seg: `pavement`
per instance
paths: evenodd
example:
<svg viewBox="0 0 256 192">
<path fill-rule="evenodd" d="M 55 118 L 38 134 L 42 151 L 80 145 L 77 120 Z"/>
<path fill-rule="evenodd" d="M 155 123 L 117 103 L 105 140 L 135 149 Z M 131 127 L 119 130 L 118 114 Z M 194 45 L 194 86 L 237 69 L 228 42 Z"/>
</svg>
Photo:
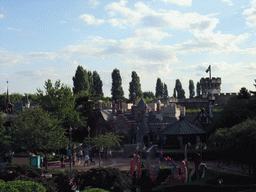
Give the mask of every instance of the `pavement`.
<svg viewBox="0 0 256 192">
<path fill-rule="evenodd" d="M 207 168 L 213 169 L 225 172 L 242 174 L 245 175 L 249 175 L 248 167 L 246 166 L 242 166 L 244 167 L 232 165 L 227 166 L 214 161 L 205 161 L 202 163 L 206 164 Z M 130 168 L 131 158 L 129 158 L 116 157 L 108 160 L 104 159 L 101 159 L 100 165 L 103 167 L 110 167 L 117 168 L 121 170 L 130 170 Z M 89 166 L 85 165 L 84 167 L 84 160 L 82 160 L 78 166 L 77 161 L 75 166 L 72 166 L 72 169 L 75 169 L 83 171 L 88 170 L 92 168 L 96 168 L 99 167 L 99 159 L 97 158 L 93 158 L 93 161 L 95 161 L 95 164 L 90 164 Z M 59 170 L 61 171 L 70 170 L 70 164 L 71 163 L 67 162 L 65 164 L 65 168 L 61 168 L 61 165 L 52 165 L 48 166 L 48 170 Z M 159 162 L 158 158 L 157 158 L 149 160 L 149 161 L 151 165 L 155 165 Z M 168 166 L 169 164 L 164 161 L 159 164 L 162 166 Z M 142 159 L 145 165 L 147 160 L 143 159 Z M 177 160 L 176 164 L 179 165 L 179 163 Z M 45 166 L 40 168 L 45 169 Z"/>
</svg>

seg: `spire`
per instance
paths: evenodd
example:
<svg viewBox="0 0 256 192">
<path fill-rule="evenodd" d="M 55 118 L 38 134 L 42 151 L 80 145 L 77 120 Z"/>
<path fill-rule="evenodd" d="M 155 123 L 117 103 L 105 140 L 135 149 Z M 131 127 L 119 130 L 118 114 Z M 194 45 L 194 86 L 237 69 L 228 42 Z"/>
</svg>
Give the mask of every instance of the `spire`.
<svg viewBox="0 0 256 192">
<path fill-rule="evenodd" d="M 10 103 L 10 100 L 8 90 L 8 80 L 7 83 L 7 91 L 6 104 Z"/>
</svg>

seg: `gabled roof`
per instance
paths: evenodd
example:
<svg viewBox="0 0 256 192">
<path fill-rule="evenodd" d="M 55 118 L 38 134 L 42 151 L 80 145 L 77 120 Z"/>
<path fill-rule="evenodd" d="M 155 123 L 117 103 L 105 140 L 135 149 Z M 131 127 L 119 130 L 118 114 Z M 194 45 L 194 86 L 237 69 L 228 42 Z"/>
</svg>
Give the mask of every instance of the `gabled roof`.
<svg viewBox="0 0 256 192">
<path fill-rule="evenodd" d="M 137 108 L 149 108 L 150 110 L 150 108 L 147 104 L 143 98 L 142 98 L 137 105 Z"/>
<path fill-rule="evenodd" d="M 108 120 L 113 119 L 112 109 L 105 109 L 107 110 L 102 110 L 100 111 L 105 121 L 110 121 Z"/>
<path fill-rule="evenodd" d="M 167 135 L 195 135 L 207 133 L 205 131 L 194 125 L 188 122 L 182 118 L 180 120 L 176 122 L 171 125 L 167 126 L 164 130 L 160 131 L 160 134 Z"/>
</svg>

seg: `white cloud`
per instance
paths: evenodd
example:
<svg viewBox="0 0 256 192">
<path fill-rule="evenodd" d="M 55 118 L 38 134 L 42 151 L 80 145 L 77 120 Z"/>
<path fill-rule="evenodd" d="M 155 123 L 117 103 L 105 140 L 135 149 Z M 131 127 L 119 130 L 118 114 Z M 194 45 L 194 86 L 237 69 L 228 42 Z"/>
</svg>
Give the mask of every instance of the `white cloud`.
<svg viewBox="0 0 256 192">
<path fill-rule="evenodd" d="M 97 19 L 92 15 L 86 14 L 82 14 L 84 15 L 80 15 L 79 18 L 91 25 L 91 24 L 98 25 L 104 22 L 106 20 L 102 19 Z"/>
<path fill-rule="evenodd" d="M 32 59 L 45 60 L 55 60 L 56 56 L 57 56 L 56 53 L 52 52 L 32 52 L 27 55 Z"/>
<path fill-rule="evenodd" d="M 233 4 L 234 3 L 230 0 L 220 0 L 223 2 L 228 3 L 229 6 L 232 6 Z"/>
<path fill-rule="evenodd" d="M 0 19 L 1 19 L 5 16 L 3 14 L 0 14 Z"/>
<path fill-rule="evenodd" d="M 93 7 L 96 7 L 98 4 L 99 6 L 99 4 L 98 0 L 88 0 L 88 4 Z"/>
<path fill-rule="evenodd" d="M 244 10 L 243 14 L 247 16 L 246 19 L 246 23 L 249 27 L 254 28 L 256 27 L 256 13 L 255 15 L 256 11 L 256 0 L 252 0 L 250 1 L 251 3 L 251 8 L 247 9 Z"/>
<path fill-rule="evenodd" d="M 192 13 L 186 13 L 182 14 L 181 12 L 174 10 L 160 10 L 156 11 L 151 9 L 146 5 L 140 2 L 134 4 L 135 9 L 133 10 L 127 7 L 126 6 L 127 1 L 122 0 L 118 3 L 114 2 L 109 4 L 105 7 L 109 12 L 110 16 L 116 16 L 109 21 L 115 26 L 123 27 L 126 26 L 136 26 L 141 25 L 145 27 L 156 28 L 154 27 L 163 28 L 186 29 L 190 29 L 193 31 L 199 31 L 203 32 L 208 31 L 212 31 L 220 21 L 216 18 L 212 18 L 213 15 L 205 16 L 194 12 Z"/>
<path fill-rule="evenodd" d="M 162 2 L 175 4 L 181 6 L 191 6 L 192 4 L 192 0 L 161 0 Z"/>
<path fill-rule="evenodd" d="M 26 59 L 23 55 L 19 54 L 15 54 L 8 51 L 4 49 L 1 49 L 0 47 L 0 65 L 8 66 L 12 66 L 16 64 L 20 64 L 22 63 L 26 64 L 30 64 L 30 63 L 27 58 Z"/>
<path fill-rule="evenodd" d="M 9 27 L 8 30 L 21 31 L 20 29 L 13 28 Z"/>
<path fill-rule="evenodd" d="M 143 29 L 138 29 L 133 33 L 132 37 L 140 39 L 155 40 L 159 41 L 163 39 L 164 38 L 169 37 L 173 36 L 172 35 L 166 32 L 163 32 L 157 29 L 153 28 L 141 28 Z"/>
</svg>

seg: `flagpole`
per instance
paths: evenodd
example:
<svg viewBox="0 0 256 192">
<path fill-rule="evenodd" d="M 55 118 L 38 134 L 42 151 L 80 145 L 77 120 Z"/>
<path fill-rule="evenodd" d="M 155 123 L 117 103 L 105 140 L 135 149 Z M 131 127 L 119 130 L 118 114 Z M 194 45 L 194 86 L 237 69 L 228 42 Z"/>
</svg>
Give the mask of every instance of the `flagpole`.
<svg viewBox="0 0 256 192">
<path fill-rule="evenodd" d="M 209 72 L 210 80 L 211 78 L 211 65 L 209 65 L 209 70 L 210 68 Z"/>
</svg>

